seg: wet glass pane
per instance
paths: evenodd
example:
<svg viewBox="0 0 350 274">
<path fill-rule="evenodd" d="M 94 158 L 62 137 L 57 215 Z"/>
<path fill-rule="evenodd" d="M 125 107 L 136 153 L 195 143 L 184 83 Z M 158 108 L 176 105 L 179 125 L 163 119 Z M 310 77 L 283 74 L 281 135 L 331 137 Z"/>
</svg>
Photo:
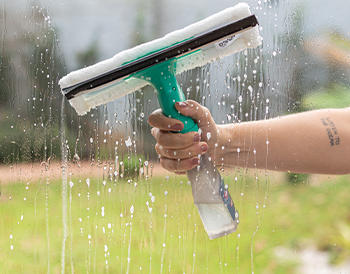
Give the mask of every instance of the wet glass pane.
<svg viewBox="0 0 350 274">
<path fill-rule="evenodd" d="M 219 141 L 213 141 L 217 131 L 210 131 L 201 123 L 202 140 L 210 144 L 209 150 L 188 150 L 192 142 L 182 152 L 178 149 L 190 134 L 162 138 L 170 144 L 167 152 L 174 161 L 168 168 L 177 170 L 180 157 L 187 153 L 191 159 L 202 153 L 200 160 L 216 167 L 205 171 L 204 175 L 217 189 L 200 191 L 194 186 L 205 179 L 195 173 L 177 174 L 162 168 L 160 154 L 165 153 L 152 135 L 148 117 L 160 106 L 155 88 L 149 85 L 131 90 L 116 99 L 106 99 L 81 117 L 62 93 L 58 82 L 65 75 L 109 58 L 122 51 L 162 37 L 237 4 L 231 1 L 161 1 L 27 0 L 0 0 L 0 273 L 322 273 L 344 273 L 350 269 L 350 193 L 349 189 L 350 121 L 350 41 L 348 12 L 350 4 L 344 1 L 247 0 L 250 10 L 257 18 L 261 45 L 253 48 L 241 47 L 239 51 L 222 58 L 211 58 L 209 62 L 176 75 L 177 85 L 170 90 L 183 90 L 184 98 L 194 100 L 207 108 L 221 133 Z M 232 234 L 222 228 L 226 220 L 233 223 Z M 179 59 L 177 70 L 187 65 Z M 112 91 L 122 93 L 116 84 Z M 230 41 L 243 37 L 224 37 Z"/>
</svg>

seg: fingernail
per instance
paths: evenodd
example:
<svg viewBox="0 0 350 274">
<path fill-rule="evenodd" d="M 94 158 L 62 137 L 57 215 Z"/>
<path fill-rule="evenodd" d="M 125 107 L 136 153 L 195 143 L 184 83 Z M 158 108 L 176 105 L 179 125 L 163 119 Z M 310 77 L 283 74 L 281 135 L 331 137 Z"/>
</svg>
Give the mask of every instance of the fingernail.
<svg viewBox="0 0 350 274">
<path fill-rule="evenodd" d="M 183 125 L 181 124 L 174 124 L 172 127 L 173 130 L 179 131 L 183 129 Z"/>
<path fill-rule="evenodd" d="M 186 108 L 188 106 L 186 102 L 177 102 L 178 106 L 182 108 Z"/>
<path fill-rule="evenodd" d="M 198 142 L 199 142 L 200 138 L 200 136 L 197 132 L 196 135 L 195 134 L 193 139 L 195 143 Z"/>
<path fill-rule="evenodd" d="M 209 145 L 205 144 L 200 147 L 201 151 L 202 152 L 206 152 L 208 150 L 208 146 Z"/>
<path fill-rule="evenodd" d="M 199 159 L 197 156 L 195 159 L 194 157 L 191 161 L 191 162 L 193 165 L 197 165 L 199 163 Z"/>
</svg>

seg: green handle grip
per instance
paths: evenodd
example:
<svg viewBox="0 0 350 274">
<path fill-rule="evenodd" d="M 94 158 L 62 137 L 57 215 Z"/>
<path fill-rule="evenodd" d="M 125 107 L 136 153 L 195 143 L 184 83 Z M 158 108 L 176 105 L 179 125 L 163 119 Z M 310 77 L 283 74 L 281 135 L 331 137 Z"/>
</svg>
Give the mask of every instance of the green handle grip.
<svg viewBox="0 0 350 274">
<path fill-rule="evenodd" d="M 185 97 L 177 81 L 175 76 L 176 66 L 176 59 L 170 59 L 170 60 L 157 64 L 140 72 L 135 73 L 132 77 L 135 77 L 146 81 L 150 83 L 156 90 L 161 109 L 166 116 L 172 118 L 179 120 L 184 124 L 184 129 L 179 133 L 185 133 L 193 131 L 198 131 L 198 126 L 191 117 L 185 116 L 181 114 L 176 110 L 175 105 L 176 102 L 181 102 L 185 101 Z"/>
</svg>

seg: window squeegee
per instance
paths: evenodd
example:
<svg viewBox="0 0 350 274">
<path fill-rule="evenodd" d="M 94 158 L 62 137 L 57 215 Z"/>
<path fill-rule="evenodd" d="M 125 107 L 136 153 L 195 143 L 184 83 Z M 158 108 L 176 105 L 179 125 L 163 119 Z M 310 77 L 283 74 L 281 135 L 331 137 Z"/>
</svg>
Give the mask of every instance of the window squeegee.
<svg viewBox="0 0 350 274">
<path fill-rule="evenodd" d="M 184 124 L 184 128 L 180 133 L 198 131 L 198 127 L 192 118 L 179 114 L 175 107 L 175 103 L 185 101 L 185 97 L 177 81 L 175 75 L 184 71 L 205 65 L 207 63 L 245 49 L 259 46 L 261 42 L 257 27 L 258 23 L 256 17 L 250 13 L 249 6 L 243 2 L 185 28 L 171 33 L 162 38 L 146 43 L 122 52 L 107 60 L 71 73 L 64 77 L 59 82 L 62 92 L 80 115 L 84 115 L 90 109 L 114 100 L 134 91 L 148 84 L 152 85 L 157 92 L 158 100 L 164 115 L 180 120 Z M 201 161 L 199 166 L 187 172 L 192 188 L 192 194 L 205 228 L 211 240 L 231 233 L 237 230 L 238 215 L 231 197 L 218 171 L 207 153 L 201 156 Z"/>
</svg>

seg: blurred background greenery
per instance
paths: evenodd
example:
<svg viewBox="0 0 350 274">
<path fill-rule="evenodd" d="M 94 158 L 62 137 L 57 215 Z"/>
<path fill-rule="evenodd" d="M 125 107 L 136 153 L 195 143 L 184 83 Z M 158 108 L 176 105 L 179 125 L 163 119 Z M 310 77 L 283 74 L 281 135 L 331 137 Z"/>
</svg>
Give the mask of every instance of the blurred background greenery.
<svg viewBox="0 0 350 274">
<path fill-rule="evenodd" d="M 191 188 L 184 176 L 157 176 L 148 181 L 139 179 L 136 184 L 122 181 L 113 184 L 84 175 L 71 179 L 69 185 L 68 220 L 67 224 L 70 236 L 67 240 L 65 272 L 72 273 L 224 273 L 306 273 L 301 270 L 307 265 L 316 268 L 323 263 L 330 265 L 333 272 L 350 257 L 350 221 L 348 181 L 350 176 L 334 177 L 330 179 L 326 177 L 310 179 L 310 183 L 287 186 L 283 180 L 276 181 L 261 174 L 258 180 L 250 175 L 239 175 L 236 182 L 233 176 L 225 177 L 240 213 L 240 224 L 237 232 L 229 236 L 209 241 L 192 199 Z M 0 221 L 1 232 L 7 237 L 1 237 L 0 267 L 7 273 L 37 273 L 48 272 L 59 273 L 61 268 L 61 246 L 62 230 L 60 188 L 60 182 L 52 180 L 47 186 L 44 179 L 37 184 L 31 184 L 27 190 L 23 189 L 24 182 L 3 185 L 1 207 L 2 217 Z M 313 253 L 311 259 L 304 257 L 302 252 L 311 246 L 328 255 L 326 262 L 318 261 Z M 89 178 L 90 186 L 86 183 Z"/>
</svg>

